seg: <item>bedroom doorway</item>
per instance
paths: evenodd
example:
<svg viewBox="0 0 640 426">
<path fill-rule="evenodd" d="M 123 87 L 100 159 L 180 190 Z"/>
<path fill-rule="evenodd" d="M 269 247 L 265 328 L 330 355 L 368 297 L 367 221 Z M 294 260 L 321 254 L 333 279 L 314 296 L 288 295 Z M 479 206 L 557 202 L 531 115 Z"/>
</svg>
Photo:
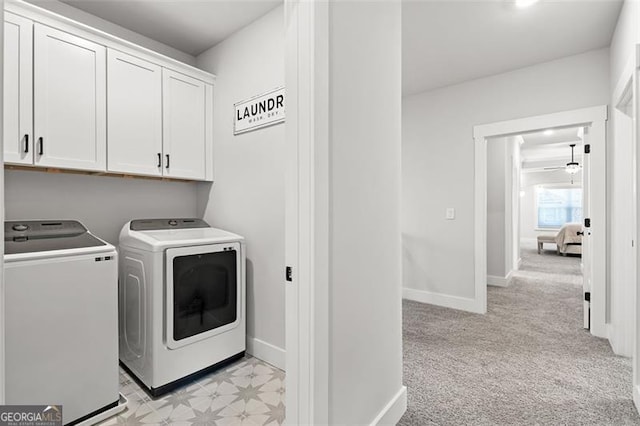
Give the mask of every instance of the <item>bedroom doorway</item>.
<svg viewBox="0 0 640 426">
<path fill-rule="evenodd" d="M 584 211 L 588 210 L 588 198 L 583 190 L 585 159 L 585 130 L 583 126 L 552 128 L 508 136 L 490 138 L 487 144 L 487 285 L 511 288 L 507 290 L 488 288 L 489 306 L 500 309 L 521 304 L 519 311 L 530 311 L 529 317 L 543 317 L 548 321 L 580 327 L 588 328 L 588 305 L 584 310 L 587 314 L 582 317 L 577 313 L 583 303 L 583 273 L 582 254 L 583 233 L 588 232 L 584 225 Z M 545 307 L 555 305 L 564 300 L 566 306 L 555 306 L 548 312 L 537 312 Z"/>
<path fill-rule="evenodd" d="M 582 291 L 578 293 L 578 301 L 585 300 L 581 325 L 587 324 L 592 335 L 606 338 L 606 213 L 605 123 L 607 119 L 607 108 L 603 106 L 476 126 L 474 130 L 475 146 L 475 194 L 476 230 L 475 247 L 476 269 L 476 301 L 483 304 L 486 313 L 487 297 L 487 283 L 491 284 L 490 261 L 495 267 L 495 247 L 502 246 L 504 275 L 498 275 L 507 286 L 522 263 L 523 248 L 514 236 L 518 233 L 515 229 L 520 220 L 515 218 L 518 209 L 525 215 L 525 209 L 534 216 L 539 229 L 547 226 L 549 238 L 554 237 L 557 260 L 562 263 L 561 258 L 572 259 L 584 276 Z M 523 186 L 524 182 L 518 183 L 514 171 L 517 167 L 524 169 L 531 165 L 562 175 L 568 188 L 556 188 L 540 186 L 540 197 L 530 199 L 543 205 L 530 208 L 524 205 L 520 190 L 515 196 L 515 188 Z M 505 158 L 501 172 L 506 183 L 497 191 L 502 193 L 504 210 L 501 222 L 495 214 L 496 195 L 490 191 L 497 167 L 491 163 L 490 155 L 496 148 L 495 142 L 503 142 L 498 148 Z M 550 159 L 541 160 L 536 164 L 533 156 L 528 160 L 519 157 L 523 151 L 519 147 L 527 145 L 527 138 L 530 145 L 551 145 L 538 150 L 554 151 L 557 158 L 553 164 Z M 581 225 L 575 226 L 573 238 L 558 236 L 560 228 L 552 228 L 572 221 L 579 220 Z M 503 227 L 503 237 L 498 237 L 499 244 L 490 244 L 496 224 Z M 582 194 L 576 190 L 580 172 L 585 175 Z M 554 144 L 540 143 L 555 134 L 559 138 Z M 590 152 L 579 159 L 579 145 Z M 573 165 L 567 163 L 579 163 L 575 173 L 566 173 Z M 573 160 L 559 157 L 571 154 L 572 147 L 574 152 Z M 543 237 L 541 253 L 549 247 Z M 536 255 L 539 241 L 536 235 L 534 245 Z M 520 173 L 520 179 L 525 181 L 525 173 Z M 548 267 L 549 258 L 541 263 Z M 575 255 L 581 252 L 582 258 Z"/>
</svg>

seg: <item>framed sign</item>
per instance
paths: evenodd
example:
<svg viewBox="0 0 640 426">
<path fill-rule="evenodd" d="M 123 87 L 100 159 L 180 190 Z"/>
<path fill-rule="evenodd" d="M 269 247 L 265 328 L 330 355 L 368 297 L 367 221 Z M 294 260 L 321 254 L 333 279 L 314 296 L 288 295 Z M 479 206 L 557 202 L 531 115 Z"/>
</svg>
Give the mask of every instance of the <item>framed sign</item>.
<svg viewBox="0 0 640 426">
<path fill-rule="evenodd" d="M 268 92 L 234 104 L 235 111 L 234 116 L 234 135 L 236 135 L 280 123 L 285 120 L 285 91 L 284 87 L 280 87 Z"/>
</svg>

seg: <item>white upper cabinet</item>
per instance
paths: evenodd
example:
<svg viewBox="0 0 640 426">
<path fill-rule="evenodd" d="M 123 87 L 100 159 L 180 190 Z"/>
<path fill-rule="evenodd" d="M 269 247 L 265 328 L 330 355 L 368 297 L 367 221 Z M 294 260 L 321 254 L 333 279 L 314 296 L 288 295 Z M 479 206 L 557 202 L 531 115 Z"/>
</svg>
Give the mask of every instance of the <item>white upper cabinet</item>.
<svg viewBox="0 0 640 426">
<path fill-rule="evenodd" d="M 158 176 L 162 175 L 163 152 L 162 147 L 162 67 L 112 49 L 108 49 L 107 68 L 107 85 L 108 151 L 107 169 L 111 172 L 115 172 Z"/>
<path fill-rule="evenodd" d="M 4 161 L 8 163 L 33 165 L 33 119 L 32 110 L 33 106 L 32 87 L 32 21 L 10 13 L 5 13 L 4 32 L 4 128 L 3 132 L 4 148 Z"/>
<path fill-rule="evenodd" d="M 3 146 L 5 163 L 30 166 L 193 180 L 213 181 L 213 75 L 99 30 L 60 16 L 26 2 L 5 2 L 4 55 L 4 111 Z"/>
<path fill-rule="evenodd" d="M 167 69 L 163 69 L 163 129 L 164 169 L 163 174 L 167 177 L 204 180 L 206 176 L 207 132 L 207 120 L 211 119 L 206 107 L 207 85 L 201 81 Z"/>
<path fill-rule="evenodd" d="M 105 47 L 90 41 L 53 28 L 35 23 L 34 28 L 34 108 L 35 164 L 41 166 L 88 170 L 106 170 L 106 82 Z"/>
</svg>

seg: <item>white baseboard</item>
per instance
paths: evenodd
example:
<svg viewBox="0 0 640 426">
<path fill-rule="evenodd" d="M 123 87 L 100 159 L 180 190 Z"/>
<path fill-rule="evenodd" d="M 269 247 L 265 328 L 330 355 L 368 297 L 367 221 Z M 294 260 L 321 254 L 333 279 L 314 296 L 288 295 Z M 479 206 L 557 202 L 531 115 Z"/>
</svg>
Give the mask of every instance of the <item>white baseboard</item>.
<svg viewBox="0 0 640 426">
<path fill-rule="evenodd" d="M 640 411 L 640 386 L 636 385 L 634 385 L 633 388 L 633 399 L 636 410 Z"/>
<path fill-rule="evenodd" d="M 403 298 L 406 299 L 424 303 L 476 313 L 484 313 L 484 306 L 480 307 L 475 299 L 437 293 L 403 287 Z"/>
<path fill-rule="evenodd" d="M 371 426 L 382 425 L 395 425 L 398 423 L 405 412 L 407 407 L 407 390 L 406 386 L 402 386 L 401 388 L 376 417 L 371 424 Z"/>
<path fill-rule="evenodd" d="M 487 285 L 502 287 L 507 287 L 507 281 L 505 277 L 495 276 L 491 275 L 487 275 Z"/>
<path fill-rule="evenodd" d="M 493 286 L 504 287 L 508 287 L 511 283 L 512 276 L 513 272 L 513 270 L 508 273 L 506 277 L 504 277 L 489 275 L 487 277 L 487 284 Z"/>
<path fill-rule="evenodd" d="M 251 336 L 247 335 L 246 340 L 247 345 L 246 350 L 247 353 L 257 358 L 282 370 L 285 370 L 285 364 L 286 354 L 285 350 L 276 346 Z"/>
<path fill-rule="evenodd" d="M 522 265 L 522 258 L 519 258 L 517 262 L 517 268 L 515 269 L 519 270 L 520 270 L 520 269 Z"/>
</svg>

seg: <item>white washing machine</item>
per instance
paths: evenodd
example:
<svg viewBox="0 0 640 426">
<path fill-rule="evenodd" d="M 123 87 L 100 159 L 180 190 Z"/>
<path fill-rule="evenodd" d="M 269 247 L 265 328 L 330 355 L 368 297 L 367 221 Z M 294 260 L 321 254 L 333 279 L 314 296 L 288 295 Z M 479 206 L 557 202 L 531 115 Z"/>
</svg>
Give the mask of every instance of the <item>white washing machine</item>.
<svg viewBox="0 0 640 426">
<path fill-rule="evenodd" d="M 146 386 L 151 395 L 159 396 L 195 378 L 243 356 L 246 343 L 245 294 L 245 247 L 243 237 L 210 226 L 201 219 L 143 219 L 129 221 L 123 228 L 120 235 L 119 309 L 120 362 Z"/>
<path fill-rule="evenodd" d="M 63 424 L 90 424 L 124 409 L 119 403 L 117 288 L 117 253 L 114 247 L 89 233 L 85 227 L 77 221 L 64 220 L 60 221 L 37 221 L 5 222 L 4 260 L 5 288 L 5 403 L 20 405 L 62 405 Z"/>
</svg>

